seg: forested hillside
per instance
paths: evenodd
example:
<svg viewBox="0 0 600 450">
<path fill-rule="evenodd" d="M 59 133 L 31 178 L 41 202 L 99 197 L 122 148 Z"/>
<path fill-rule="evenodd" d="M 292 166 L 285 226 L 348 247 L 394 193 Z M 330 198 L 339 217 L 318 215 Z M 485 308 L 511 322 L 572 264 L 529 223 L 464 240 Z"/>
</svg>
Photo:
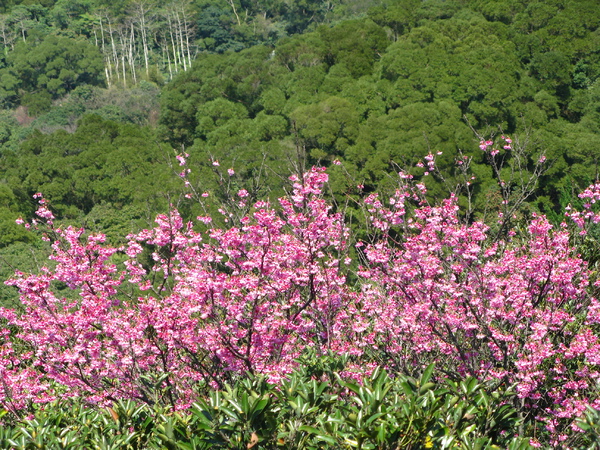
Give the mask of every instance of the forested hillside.
<svg viewBox="0 0 600 450">
<path fill-rule="evenodd" d="M 112 129 L 104 134 L 123 155 L 156 152 L 146 162 L 165 175 L 174 150 L 189 152 L 204 190 L 215 189 L 212 160 L 236 167 L 236 182 L 250 187 L 256 199 L 268 190 L 278 191 L 288 171 L 340 160 L 353 179 L 368 192 L 385 188 L 388 174 L 412 166 L 429 151 L 442 151 L 443 168 L 449 178 L 458 154 L 473 157 L 474 187 L 479 211 L 490 202 L 492 172 L 478 148 L 477 132 L 482 136 L 503 132 L 515 136 L 533 160 L 544 151 L 549 164 L 531 201 L 531 208 L 558 214 L 565 201 L 597 177 L 599 48 L 600 13 L 594 1 L 340 1 L 328 2 L 178 1 L 160 5 L 149 2 L 51 1 L 5 2 L 0 20 L 0 34 L 3 50 L 0 62 L 1 141 L 4 184 L 17 201 L 4 206 L 16 213 L 30 213 L 29 197 L 42 190 L 65 218 L 82 218 L 97 204 L 113 202 L 116 209 L 159 194 L 152 185 L 140 184 L 150 193 L 134 199 L 124 191 L 104 196 L 88 193 L 88 185 L 108 175 L 106 165 L 89 159 L 94 131 L 77 130 L 79 120 L 92 112 L 103 119 L 84 119 Z M 340 178 L 334 182 L 334 194 L 341 198 L 352 188 Z M 90 180 L 78 184 L 76 172 L 85 172 Z M 431 186 L 435 195 L 445 194 L 444 188 Z M 134 175 L 130 179 L 139 190 L 140 182 Z M 31 173 L 36 164 L 44 168 Z"/>
<path fill-rule="evenodd" d="M 61 220 L 83 223 L 113 238 L 148 225 L 155 214 L 176 203 L 189 218 L 208 208 L 211 213 L 235 200 L 234 192 L 244 187 L 252 200 L 283 194 L 290 173 L 301 173 L 314 165 L 332 166 L 330 195 L 351 212 L 360 195 L 394 189 L 393 175 L 403 168 L 420 178 L 426 170 L 420 160 L 430 152 L 436 153 L 438 173 L 425 179 L 431 198 L 442 198 L 455 191 L 470 217 L 483 217 L 501 209 L 508 194 L 528 198 L 510 211 L 520 217 L 539 210 L 559 222 L 564 208 L 586 186 L 597 178 L 600 141 L 600 12 L 595 1 L 356 0 L 314 1 L 175 0 L 171 2 L 78 0 L 4 1 L 0 16 L 0 165 L 2 198 L 0 208 L 0 252 L 13 255 L 12 243 L 38 243 L 34 237 L 13 222 L 19 216 L 32 217 L 34 192 L 43 192 Z M 506 151 L 490 160 L 479 148 L 479 140 L 503 133 L 513 137 L 520 156 Z M 208 191 L 214 200 L 200 208 L 197 199 L 185 199 L 176 154 L 189 153 L 190 182 L 198 195 Z M 504 176 L 508 185 L 504 193 L 495 181 Z M 515 186 L 530 182 L 526 195 Z M 463 180 L 467 164 L 474 179 Z M 355 212 L 355 223 L 361 223 L 360 212 Z M 502 165 L 503 175 L 493 168 Z"/>
</svg>

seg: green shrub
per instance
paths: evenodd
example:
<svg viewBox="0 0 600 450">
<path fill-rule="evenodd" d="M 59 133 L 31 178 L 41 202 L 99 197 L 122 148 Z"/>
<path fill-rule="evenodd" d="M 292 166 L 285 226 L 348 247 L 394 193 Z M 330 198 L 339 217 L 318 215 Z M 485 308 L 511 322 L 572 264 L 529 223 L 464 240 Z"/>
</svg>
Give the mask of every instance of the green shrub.
<svg viewBox="0 0 600 450">
<path fill-rule="evenodd" d="M 60 449 L 96 448 L 101 449 L 200 449 L 224 448 L 231 449 L 373 449 L 384 450 L 429 448 L 492 449 L 498 448 L 523 449 L 530 448 L 528 441 L 516 436 L 521 420 L 512 404 L 515 395 L 512 390 L 489 392 L 486 385 L 472 378 L 456 381 L 432 379 L 433 366 L 427 367 L 419 378 L 401 376 L 393 378 L 383 370 L 375 369 L 369 378 L 356 381 L 343 376 L 345 362 L 328 357 L 316 358 L 313 354 L 306 359 L 313 362 L 304 365 L 277 385 L 268 383 L 264 377 L 251 375 L 204 395 L 186 411 L 173 411 L 165 408 L 128 401 L 119 401 L 108 407 L 87 405 L 76 399 L 63 399 L 38 407 L 31 418 L 6 424 L 0 431 L 0 446 L 4 448 L 27 449 L 31 448 Z M 590 442 L 596 442 L 600 431 L 596 413 L 589 414 L 587 425 Z"/>
</svg>

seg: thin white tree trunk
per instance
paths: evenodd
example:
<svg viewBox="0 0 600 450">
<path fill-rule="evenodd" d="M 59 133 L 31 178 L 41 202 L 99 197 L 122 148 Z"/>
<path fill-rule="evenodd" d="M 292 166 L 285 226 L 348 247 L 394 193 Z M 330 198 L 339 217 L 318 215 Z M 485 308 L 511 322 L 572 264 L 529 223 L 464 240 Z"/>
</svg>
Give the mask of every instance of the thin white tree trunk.
<svg viewBox="0 0 600 450">
<path fill-rule="evenodd" d="M 232 8 L 234 14 L 236 18 L 239 27 L 241 24 L 241 22 L 235 6 L 234 0 L 228 0 L 228 2 Z"/>
<path fill-rule="evenodd" d="M 110 54 L 107 54 L 105 47 L 105 40 L 104 29 L 103 24 L 101 16 L 99 19 L 101 35 L 101 50 L 105 60 L 105 70 L 107 81 L 108 88 L 112 85 L 112 80 L 113 76 L 112 69 Z"/>
<path fill-rule="evenodd" d="M 115 67 L 115 71 L 118 80 L 120 79 L 119 62 L 119 58 L 114 38 L 114 31 L 111 24 L 110 19 L 107 19 L 108 24 L 109 28 L 109 32 L 111 43 L 112 55 Z M 123 74 L 123 83 L 125 83 L 125 78 Z"/>
<path fill-rule="evenodd" d="M 188 67 L 190 67 L 191 69 L 192 61 L 190 53 L 190 46 L 189 39 L 191 32 L 191 30 L 188 24 L 188 18 L 186 13 L 183 9 L 182 12 L 184 23 L 185 34 L 186 42 L 186 46 L 188 62 Z"/>
<path fill-rule="evenodd" d="M 185 52 L 183 36 L 183 32 L 181 20 L 179 14 L 180 13 L 176 11 L 177 27 L 178 34 L 181 53 L 181 60 L 183 63 L 183 67 L 184 71 L 187 71 L 187 62 L 185 56 Z"/>
<path fill-rule="evenodd" d="M 168 62 L 169 78 L 171 81 L 173 78 L 173 72 L 169 50 L 169 45 L 167 44 L 165 48 L 164 47 L 163 52 L 166 52 Z M 164 58 L 163 56 L 163 60 L 164 62 Z"/>
<path fill-rule="evenodd" d="M 137 84 L 136 70 L 135 68 L 134 47 L 135 39 L 134 26 L 132 22 L 130 27 L 131 32 L 130 36 L 128 49 L 129 49 L 128 55 L 129 63 L 131 70 L 134 85 Z"/>
<path fill-rule="evenodd" d="M 124 36 L 124 32 L 120 29 L 119 36 L 121 50 L 121 54 L 120 56 L 122 69 L 123 81 L 123 87 L 125 88 L 127 87 L 126 76 L 126 68 L 127 46 L 126 37 Z"/>
<path fill-rule="evenodd" d="M 177 38 L 176 40 L 177 33 L 173 31 L 173 22 L 172 24 L 170 13 L 168 16 L 169 28 L 169 30 L 171 41 L 173 53 L 175 72 L 178 72 L 178 66 L 177 55 L 178 57 L 177 48 L 178 44 L 176 42 Z M 174 39 L 174 35 L 175 33 L 175 37 Z"/>
<path fill-rule="evenodd" d="M 149 10 L 146 5 L 146 1 L 142 0 L 135 3 L 135 19 L 138 24 L 141 36 L 143 53 L 146 73 L 146 76 L 149 77 L 149 55 L 147 33 L 146 16 Z"/>
</svg>

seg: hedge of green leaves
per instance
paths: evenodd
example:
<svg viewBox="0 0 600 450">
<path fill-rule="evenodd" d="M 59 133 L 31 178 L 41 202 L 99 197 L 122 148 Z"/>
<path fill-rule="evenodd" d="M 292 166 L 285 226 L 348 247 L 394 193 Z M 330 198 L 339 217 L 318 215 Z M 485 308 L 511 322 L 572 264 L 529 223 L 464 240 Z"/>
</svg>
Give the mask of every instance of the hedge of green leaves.
<svg viewBox="0 0 600 450">
<path fill-rule="evenodd" d="M 76 399 L 64 399 L 31 411 L 32 415 L 21 420 L 5 422 L 0 431 L 0 448 L 33 449 L 203 449 L 216 448 L 239 449 L 410 449 L 430 448 L 493 449 L 499 448 L 530 449 L 529 439 L 518 437 L 523 424 L 511 402 L 515 393 L 508 387 L 503 391 L 488 392 L 486 385 L 469 378 L 459 381 L 446 380 L 432 383 L 433 366 L 427 367 L 419 378 L 400 376 L 392 379 L 385 371 L 375 370 L 369 378 L 355 382 L 339 376 L 345 365 L 343 360 L 308 358 L 302 366 L 277 387 L 268 383 L 262 378 L 249 375 L 218 390 L 210 390 L 186 413 L 136 403 L 132 400 L 120 401 L 104 407 L 86 405 Z M 579 440 L 581 448 L 599 448 L 600 423 L 598 413 L 589 413 Z"/>
</svg>

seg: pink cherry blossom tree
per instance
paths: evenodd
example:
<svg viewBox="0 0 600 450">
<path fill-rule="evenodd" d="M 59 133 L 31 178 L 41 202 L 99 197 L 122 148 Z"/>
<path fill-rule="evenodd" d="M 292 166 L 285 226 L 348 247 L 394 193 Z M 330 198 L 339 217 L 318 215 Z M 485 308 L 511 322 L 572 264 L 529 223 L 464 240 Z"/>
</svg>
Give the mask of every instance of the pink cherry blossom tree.
<svg viewBox="0 0 600 450">
<path fill-rule="evenodd" d="M 274 206 L 265 201 L 246 206 L 247 192 L 238 192 L 240 210 L 248 213 L 228 228 L 211 228 L 211 217 L 199 217 L 198 223 L 184 223 L 177 211 L 157 217 L 155 227 L 130 236 L 128 244 L 119 249 L 106 246 L 101 235 L 87 235 L 82 229 L 54 227 L 52 212 L 40 198 L 39 220 L 47 224 L 53 263 L 37 274 L 18 273 L 8 283 L 19 288 L 24 311 L 1 310 L 3 321 L 0 402 L 15 411 L 32 401 L 44 402 L 59 394 L 77 396 L 99 403 L 126 398 L 184 408 L 194 400 L 200 386 L 220 387 L 225 380 L 251 372 L 266 374 L 274 383 L 290 372 L 305 349 L 353 355 L 347 375 L 359 376 L 378 364 L 392 371 L 415 372 L 435 362 L 437 379 L 470 376 L 495 384 L 500 389 L 515 388 L 523 419 L 542 420 L 557 442 L 566 439 L 566 433 L 588 405 L 600 407 L 597 391 L 600 359 L 600 306 L 594 294 L 597 282 L 571 242 L 574 235 L 567 224 L 554 227 L 542 216 L 533 216 L 523 231 L 508 230 L 501 238 L 482 222 L 463 222 L 454 195 L 434 206 L 425 201 L 426 187 L 401 173 L 398 191 L 386 202 L 374 194 L 365 198 L 370 240 L 356 243 L 359 258 L 354 267 L 349 259 L 349 232 L 342 215 L 324 200 L 322 193 L 328 174 L 318 167 L 300 177 L 292 177 L 293 192 Z M 591 209 L 570 215 L 581 228 L 598 221 Z M 66 284 L 77 296 L 59 296 L 55 283 Z M 600 198 L 598 185 L 582 195 L 590 199 Z M 152 264 L 144 263 L 144 249 L 151 251 Z M 358 267 L 349 283 L 350 268 Z"/>
<path fill-rule="evenodd" d="M 590 275 L 587 265 L 570 245 L 570 234 L 565 224 L 555 230 L 544 217 L 534 216 L 523 234 L 510 233 L 507 240 L 494 241 L 487 235 L 488 227 L 480 222 L 465 224 L 460 222 L 455 198 L 450 198 L 438 206 L 421 205 L 410 214 L 406 212 L 406 202 L 415 196 L 399 190 L 385 207 L 375 194 L 367 199 L 372 222 L 380 231 L 380 238 L 365 247 L 366 262 L 361 268 L 362 285 L 359 305 L 353 313 L 361 316 L 361 323 L 355 328 L 356 340 L 377 351 L 382 361 L 392 361 L 400 371 L 434 362 L 441 374 L 458 379 L 467 375 L 496 382 L 497 387 L 515 385 L 524 418 L 541 414 L 549 429 L 554 432 L 583 413 L 587 405 L 600 406 L 597 395 L 599 344 L 597 334 L 600 304 L 590 293 Z"/>
<path fill-rule="evenodd" d="M 313 346 L 325 352 L 343 332 L 348 299 L 341 261 L 346 251 L 348 232 L 340 214 L 334 213 L 321 196 L 321 189 L 328 177 L 322 169 L 313 169 L 302 180 L 295 178 L 293 196 L 280 200 L 278 211 L 266 202 L 255 203 L 251 216 L 244 217 L 240 228 L 210 229 L 205 233 L 195 232 L 191 223 L 184 224 L 176 211 L 156 217 L 156 228 L 130 236 L 130 243 L 122 248 L 106 247 L 102 235 L 85 235 L 82 229 L 53 227 L 51 214 L 42 199 L 38 214 L 46 222 L 54 236 L 52 260 L 57 264 L 31 276 L 19 273 L 9 283 L 19 288 L 25 310 L 20 316 L 9 310 L 1 313 L 9 324 L 18 328 L 17 338 L 32 347 L 33 366 L 50 379 L 66 387 L 67 393 L 100 402 L 120 398 L 132 398 L 151 403 L 158 401 L 182 407 L 193 400 L 194 386 L 201 382 L 218 386 L 233 373 L 260 372 L 275 380 L 289 372 L 305 346 Z M 58 280 L 79 293 L 77 299 L 56 296 L 53 284 Z M 146 270 L 137 258 L 145 246 L 154 248 L 153 267 Z M 112 259 L 119 252 L 127 255 L 123 270 L 118 270 Z M 161 393 L 157 399 L 157 385 Z"/>
</svg>

